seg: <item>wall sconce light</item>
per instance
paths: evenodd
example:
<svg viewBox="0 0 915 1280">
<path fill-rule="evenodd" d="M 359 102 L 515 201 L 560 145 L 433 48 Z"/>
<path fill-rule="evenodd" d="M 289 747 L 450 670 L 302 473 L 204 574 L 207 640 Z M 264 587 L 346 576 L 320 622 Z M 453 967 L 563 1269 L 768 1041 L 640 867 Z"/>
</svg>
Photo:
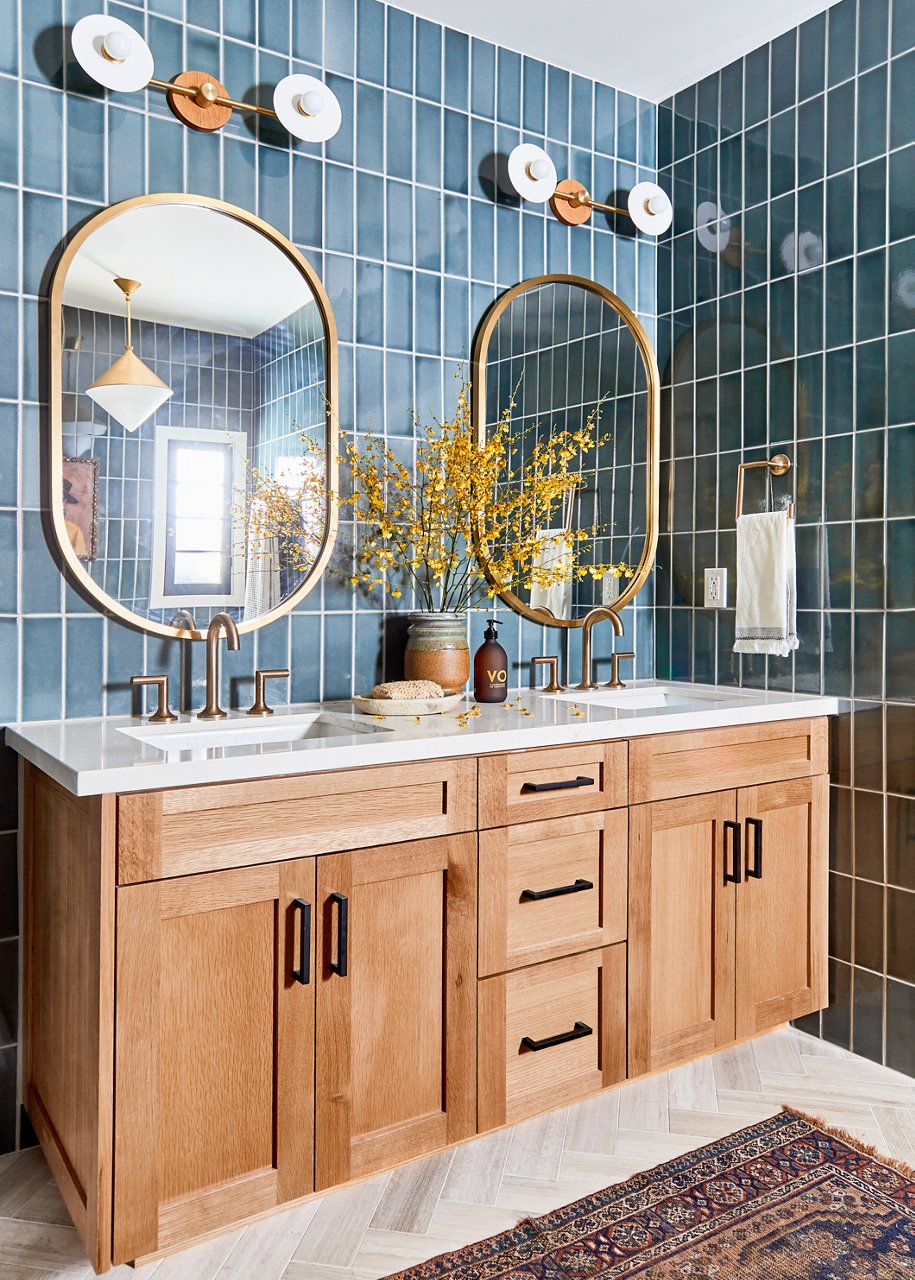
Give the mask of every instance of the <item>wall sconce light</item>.
<svg viewBox="0 0 915 1280">
<path fill-rule="evenodd" d="M 135 92 L 151 87 L 165 92 L 171 110 L 182 123 L 197 131 L 212 132 L 221 129 L 230 119 L 233 110 L 247 111 L 276 119 L 296 138 L 314 142 L 326 141 L 338 131 L 342 117 L 339 102 L 328 86 L 316 78 L 302 74 L 289 75 L 280 80 L 274 90 L 272 109 L 231 99 L 227 90 L 218 80 L 204 72 L 184 70 L 171 81 L 155 79 L 152 53 L 141 35 L 119 18 L 93 13 L 82 18 L 73 27 L 71 42 L 75 58 L 87 75 L 108 89 Z"/>
<path fill-rule="evenodd" d="M 628 216 L 639 230 L 649 235 L 659 236 L 670 227 L 672 219 L 672 204 L 666 193 L 656 184 L 645 182 L 638 183 L 630 190 L 625 209 L 594 200 L 583 184 L 573 179 L 559 181 L 555 166 L 546 151 L 532 144 L 520 144 L 510 153 L 508 161 L 508 177 L 514 189 L 522 198 L 541 203 L 549 201 L 556 217 L 568 226 L 581 225 L 589 219 L 593 210 Z"/>
</svg>

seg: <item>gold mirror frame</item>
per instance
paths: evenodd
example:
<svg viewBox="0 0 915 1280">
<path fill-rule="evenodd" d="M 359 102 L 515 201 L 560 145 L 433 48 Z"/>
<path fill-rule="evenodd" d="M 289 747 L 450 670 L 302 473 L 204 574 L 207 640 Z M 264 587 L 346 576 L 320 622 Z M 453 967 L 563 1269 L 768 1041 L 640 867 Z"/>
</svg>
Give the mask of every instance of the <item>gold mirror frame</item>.
<svg viewBox="0 0 915 1280">
<path fill-rule="evenodd" d="M 112 205 L 89 220 L 73 235 L 54 270 L 50 296 L 50 409 L 48 506 L 57 550 L 63 557 L 64 567 L 79 588 L 108 616 L 143 632 L 173 638 L 204 640 L 206 631 L 177 628 L 143 618 L 114 600 L 92 579 L 75 552 L 65 531 L 63 512 L 55 497 L 62 492 L 63 479 L 62 386 L 63 322 L 63 292 L 68 270 L 76 254 L 97 228 L 112 219 L 143 205 L 178 204 L 206 207 L 236 219 L 271 241 L 298 269 L 312 293 L 323 324 L 325 343 L 325 472 L 329 494 L 326 525 L 319 553 L 302 584 L 274 609 L 257 618 L 237 624 L 239 633 L 253 632 L 290 612 L 319 583 L 335 544 L 338 522 L 334 497 L 337 487 L 337 462 L 338 340 L 332 306 L 318 274 L 291 241 L 268 223 L 238 206 L 209 197 L 184 193 L 157 193 L 129 199 Z"/>
<path fill-rule="evenodd" d="M 600 298 L 617 313 L 633 335 L 645 368 L 647 383 L 646 414 L 647 424 L 646 511 L 646 533 L 641 555 L 633 577 L 608 609 L 617 614 L 635 597 L 644 584 L 653 565 L 658 540 L 659 524 L 660 410 L 660 377 L 655 353 L 644 327 L 630 308 L 617 296 L 601 284 L 584 277 L 568 274 L 548 274 L 523 281 L 498 298 L 487 311 L 476 334 L 471 363 L 471 409 L 478 445 L 483 445 L 486 437 L 486 382 L 489 345 L 498 320 L 514 300 L 527 291 L 549 284 L 577 285 Z M 559 619 L 543 609 L 529 607 L 509 589 L 500 585 L 483 560 L 484 572 L 502 600 L 525 618 L 548 626 L 572 629 L 583 627 L 585 619 Z"/>
</svg>

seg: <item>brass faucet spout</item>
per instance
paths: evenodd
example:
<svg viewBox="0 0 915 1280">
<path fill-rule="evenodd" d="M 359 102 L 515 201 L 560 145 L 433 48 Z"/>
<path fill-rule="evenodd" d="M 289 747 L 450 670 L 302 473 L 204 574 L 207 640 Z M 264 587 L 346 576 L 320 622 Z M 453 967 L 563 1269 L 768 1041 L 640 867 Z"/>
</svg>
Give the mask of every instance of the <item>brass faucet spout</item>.
<svg viewBox="0 0 915 1280">
<path fill-rule="evenodd" d="M 225 630 L 227 650 L 236 651 L 240 648 L 239 633 L 234 619 L 228 613 L 220 612 L 213 617 L 207 629 L 206 644 L 206 704 L 203 710 L 198 713 L 198 718 L 206 720 L 225 718 L 227 713 L 219 706 L 220 667 L 219 656 L 219 641 L 221 632 Z"/>
<path fill-rule="evenodd" d="M 575 687 L 580 691 L 587 692 L 598 688 L 592 677 L 592 630 L 596 622 L 604 620 L 609 620 L 616 636 L 621 637 L 623 633 L 623 625 L 617 613 L 610 609 L 601 607 L 597 607 L 589 612 L 585 618 L 582 628 L 582 673 L 581 682 Z"/>
</svg>

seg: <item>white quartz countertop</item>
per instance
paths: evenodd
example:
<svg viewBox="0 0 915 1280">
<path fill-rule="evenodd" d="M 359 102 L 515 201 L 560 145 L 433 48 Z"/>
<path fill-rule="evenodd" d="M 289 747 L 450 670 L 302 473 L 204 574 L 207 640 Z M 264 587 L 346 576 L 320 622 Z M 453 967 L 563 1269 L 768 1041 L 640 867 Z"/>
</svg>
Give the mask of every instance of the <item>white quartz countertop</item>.
<svg viewBox="0 0 915 1280">
<path fill-rule="evenodd" d="M 623 691 L 598 690 L 591 694 L 545 695 L 529 691 L 512 691 L 506 703 L 476 707 L 469 697 L 457 711 L 417 719 L 388 716 L 383 721 L 357 713 L 348 701 L 277 708 L 270 718 L 257 719 L 236 711 L 219 722 L 203 722 L 184 714 L 175 725 L 154 726 L 139 718 L 104 718 L 20 723 L 6 728 L 6 741 L 13 749 L 76 795 L 140 791 L 532 748 L 837 714 L 838 700 L 829 697 L 652 681 L 631 681 Z"/>
</svg>

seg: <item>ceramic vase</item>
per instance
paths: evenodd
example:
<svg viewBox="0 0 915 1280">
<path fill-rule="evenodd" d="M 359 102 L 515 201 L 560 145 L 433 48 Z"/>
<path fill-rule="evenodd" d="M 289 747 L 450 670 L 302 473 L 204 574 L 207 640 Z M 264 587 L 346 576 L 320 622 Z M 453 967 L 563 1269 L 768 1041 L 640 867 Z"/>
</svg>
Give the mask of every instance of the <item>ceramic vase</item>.
<svg viewBox="0 0 915 1280">
<path fill-rule="evenodd" d="M 463 613 L 447 612 L 416 612 L 408 615 L 410 623 L 404 661 L 404 672 L 406 680 L 431 680 L 440 685 L 446 694 L 461 693 L 470 676 L 470 655 L 467 641 L 465 617 Z"/>
</svg>

